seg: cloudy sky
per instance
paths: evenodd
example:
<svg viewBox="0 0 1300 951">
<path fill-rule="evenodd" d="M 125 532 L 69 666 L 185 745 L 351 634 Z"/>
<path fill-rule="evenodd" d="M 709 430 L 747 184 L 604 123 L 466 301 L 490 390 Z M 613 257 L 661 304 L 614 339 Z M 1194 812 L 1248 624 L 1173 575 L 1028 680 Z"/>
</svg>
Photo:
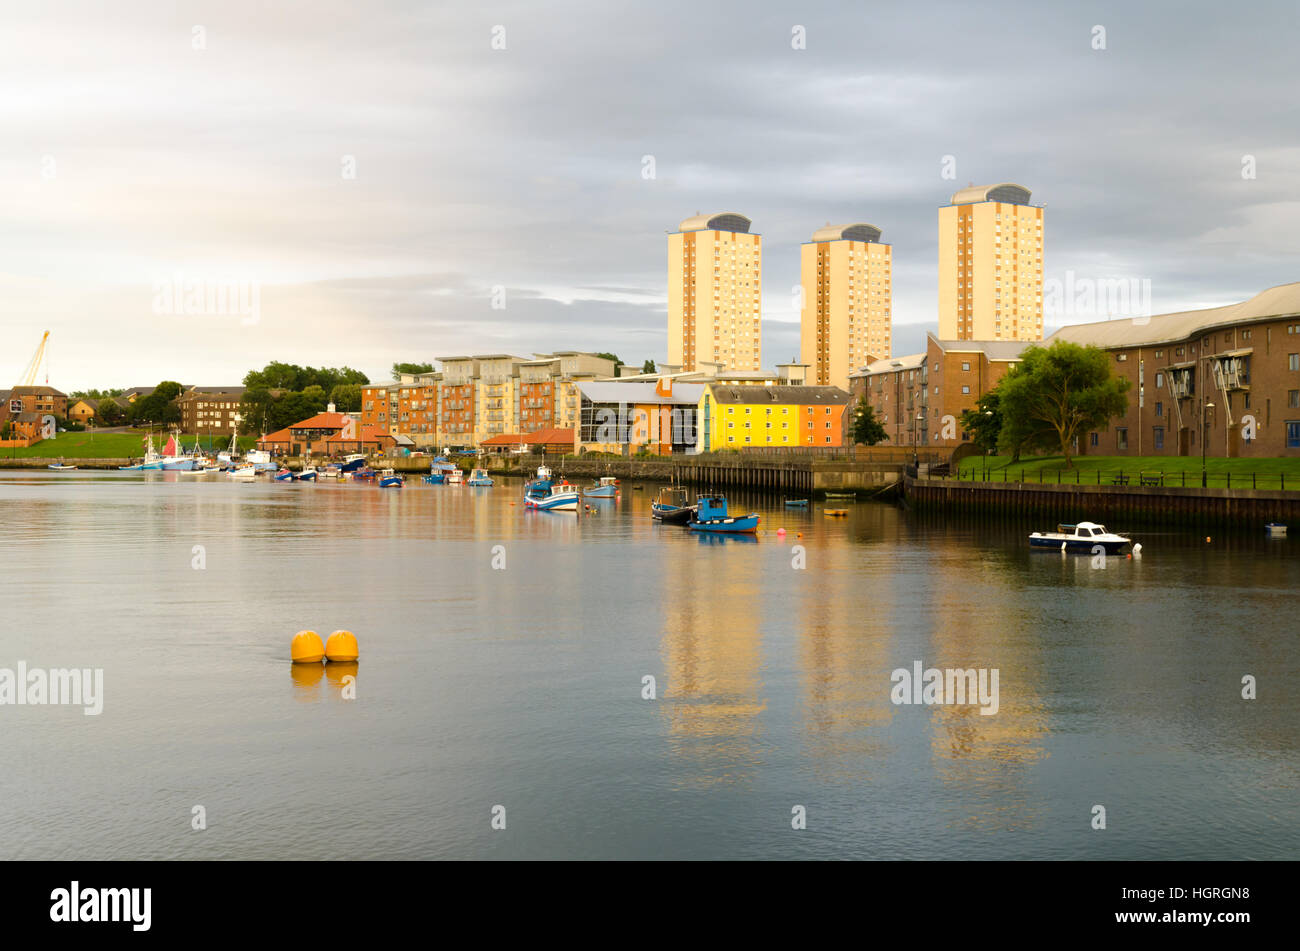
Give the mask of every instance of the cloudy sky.
<svg viewBox="0 0 1300 951">
<path fill-rule="evenodd" d="M 1294 4 L 882 4 L 815 2 L 342 2 L 5 2 L 0 44 L 0 306 L 6 386 L 20 375 L 43 330 L 51 330 L 49 382 L 66 390 L 158 382 L 231 383 L 269 360 L 358 367 L 378 380 L 392 363 L 465 353 L 611 349 L 629 362 L 666 358 L 666 233 L 694 212 L 740 211 L 764 237 L 764 364 L 797 355 L 798 245 L 825 222 L 874 222 L 894 249 L 896 352 L 911 351 L 936 324 L 937 208 L 966 183 L 1022 182 L 1045 207 L 1048 279 L 1149 281 L 1153 313 L 1231 302 L 1300 277 L 1300 14 Z M 1107 316 L 1062 312 L 1055 323 Z"/>
</svg>

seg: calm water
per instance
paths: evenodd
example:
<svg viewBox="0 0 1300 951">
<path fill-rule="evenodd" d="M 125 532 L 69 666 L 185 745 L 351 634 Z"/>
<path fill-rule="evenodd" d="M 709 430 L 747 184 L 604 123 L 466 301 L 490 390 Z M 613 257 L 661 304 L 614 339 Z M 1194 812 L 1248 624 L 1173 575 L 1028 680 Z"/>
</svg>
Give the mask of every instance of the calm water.
<svg viewBox="0 0 1300 951">
<path fill-rule="evenodd" d="M 882 504 L 852 504 L 848 520 L 782 509 L 773 498 L 732 496 L 764 515 L 760 539 L 709 540 L 649 519 L 650 482 L 589 517 L 523 511 L 517 481 L 486 490 L 413 484 L 398 492 L 359 484 L 241 484 L 166 474 L 84 473 L 0 475 L 0 557 L 6 584 L 0 667 L 103 667 L 104 713 L 92 718 L 76 707 L 0 706 L 0 858 L 541 858 L 548 857 L 1131 858 L 1293 858 L 1300 846 L 1299 543 L 1139 531 L 1146 550 L 1134 561 L 1029 553 L 1023 539 L 1034 524 L 924 519 Z M 894 706 L 889 672 L 919 660 L 927 666 L 998 668 L 1000 711 L 991 717 L 970 706 Z M 362 658 L 355 671 L 291 667 L 290 636 L 299 629 L 356 631 Z M 1258 677 L 1259 700 L 1240 700 L 1242 675 Z M 1107 830 L 1089 828 L 1093 804 L 1107 807 Z M 807 807 L 807 830 L 791 830 L 792 806 Z M 206 808 L 208 829 L 191 830 L 192 806 Z M 354 671 L 357 699 L 343 700 L 340 682 Z M 641 699 L 643 676 L 656 677 L 658 699 Z M 506 806 L 506 831 L 489 827 L 496 804 Z M 793 544 L 805 546 L 807 568 L 792 569 Z M 194 569 L 194 545 L 205 546 L 206 568 Z M 492 568 L 496 545 L 504 546 L 505 570 Z"/>
</svg>

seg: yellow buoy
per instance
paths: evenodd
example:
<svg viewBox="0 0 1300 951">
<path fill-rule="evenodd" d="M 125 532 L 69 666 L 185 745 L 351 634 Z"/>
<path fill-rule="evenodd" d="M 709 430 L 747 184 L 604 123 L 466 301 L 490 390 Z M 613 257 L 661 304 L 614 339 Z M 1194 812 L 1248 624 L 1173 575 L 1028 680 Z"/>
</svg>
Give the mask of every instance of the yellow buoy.
<svg viewBox="0 0 1300 951">
<path fill-rule="evenodd" d="M 339 630 L 333 632 L 329 637 L 325 645 L 324 653 L 328 662 L 355 662 L 358 658 L 358 647 L 356 637 L 349 631 Z"/>
<path fill-rule="evenodd" d="M 291 642 L 291 657 L 293 662 L 306 664 L 320 663 L 325 655 L 325 648 L 320 637 L 315 631 L 305 630 L 296 633 Z"/>
</svg>

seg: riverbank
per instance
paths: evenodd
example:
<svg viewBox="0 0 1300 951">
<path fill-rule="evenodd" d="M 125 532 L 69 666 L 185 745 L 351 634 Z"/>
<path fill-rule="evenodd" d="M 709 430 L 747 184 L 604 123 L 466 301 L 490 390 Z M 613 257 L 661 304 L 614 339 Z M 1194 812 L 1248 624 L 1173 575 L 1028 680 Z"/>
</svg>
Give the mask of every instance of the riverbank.
<svg viewBox="0 0 1300 951">
<path fill-rule="evenodd" d="M 1242 528 L 1263 527 L 1267 522 L 1300 523 L 1300 493 L 1294 491 L 1167 486 L 1060 484 L 973 482 L 951 479 L 905 478 L 902 492 L 908 503 L 920 510 L 942 510 L 997 514 L 1011 513 L 1038 516 L 1044 519 L 1114 521 L 1116 517 L 1153 523 L 1174 524 L 1213 524 Z"/>
</svg>

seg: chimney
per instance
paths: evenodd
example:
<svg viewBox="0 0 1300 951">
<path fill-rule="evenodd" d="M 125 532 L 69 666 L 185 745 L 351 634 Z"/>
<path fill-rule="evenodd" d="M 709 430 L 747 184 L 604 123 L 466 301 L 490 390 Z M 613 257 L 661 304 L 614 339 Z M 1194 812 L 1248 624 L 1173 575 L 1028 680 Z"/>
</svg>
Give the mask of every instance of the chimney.
<svg viewBox="0 0 1300 951">
<path fill-rule="evenodd" d="M 332 414 L 336 412 L 336 404 L 331 402 L 327 404 L 327 412 Z"/>
</svg>

